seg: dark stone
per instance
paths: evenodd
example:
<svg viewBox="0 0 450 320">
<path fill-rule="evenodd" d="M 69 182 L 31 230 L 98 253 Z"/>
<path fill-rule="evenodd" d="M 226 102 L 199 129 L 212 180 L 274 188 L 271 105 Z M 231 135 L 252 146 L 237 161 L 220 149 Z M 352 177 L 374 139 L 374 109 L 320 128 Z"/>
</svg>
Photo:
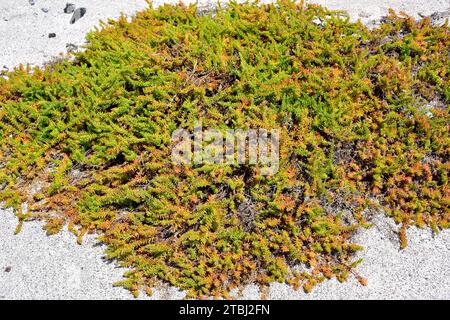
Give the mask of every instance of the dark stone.
<svg viewBox="0 0 450 320">
<path fill-rule="evenodd" d="M 450 8 L 445 11 L 440 12 L 436 12 L 430 15 L 430 23 L 434 26 L 442 25 L 448 17 L 450 20 Z"/>
<path fill-rule="evenodd" d="M 11 266 L 7 266 L 4 270 L 4 272 L 9 273 L 11 270 L 12 269 Z"/>
<path fill-rule="evenodd" d="M 83 7 L 81 8 L 77 8 L 74 12 L 70 21 L 70 24 L 73 24 L 85 15 L 87 10 L 87 9 Z"/>
<path fill-rule="evenodd" d="M 51 38 L 55 38 L 56 37 L 56 33 L 49 33 L 48 37 Z"/>
<path fill-rule="evenodd" d="M 35 5 L 35 0 L 30 0 L 28 1 L 30 5 Z"/>
<path fill-rule="evenodd" d="M 69 14 L 74 12 L 76 7 L 74 4 L 70 3 L 66 3 L 66 7 L 64 9 L 64 13 Z"/>
<path fill-rule="evenodd" d="M 66 46 L 67 51 L 69 52 L 73 52 L 77 50 L 78 48 L 78 46 L 74 44 L 70 43 L 67 43 Z"/>
</svg>

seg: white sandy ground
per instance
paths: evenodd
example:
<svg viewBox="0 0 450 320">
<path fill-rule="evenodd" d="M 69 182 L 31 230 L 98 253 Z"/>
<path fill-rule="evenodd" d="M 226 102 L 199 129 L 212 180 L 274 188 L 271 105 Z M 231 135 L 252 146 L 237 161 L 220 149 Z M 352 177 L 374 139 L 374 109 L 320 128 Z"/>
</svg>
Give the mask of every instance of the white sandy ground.
<svg viewBox="0 0 450 320">
<path fill-rule="evenodd" d="M 37 221 L 25 223 L 20 234 L 14 235 L 17 219 L 11 210 L 2 210 L 0 216 L 0 299 L 132 299 L 131 293 L 121 288 L 113 287 L 112 283 L 121 280 L 125 269 L 119 267 L 103 258 L 104 247 L 96 242 L 94 236 L 88 236 L 82 245 L 78 245 L 74 236 L 66 230 L 49 238 L 42 229 L 42 223 Z M 404 250 L 399 250 L 399 245 L 390 220 L 383 217 L 378 219 L 374 228 L 361 230 L 354 240 L 366 247 L 359 255 L 364 261 L 356 268 L 360 275 L 368 278 L 368 285 L 363 287 L 352 277 L 346 282 L 340 283 L 334 279 L 324 282 L 316 287 L 309 295 L 300 290 L 296 291 L 285 284 L 275 283 L 271 285 L 266 296 L 270 299 L 450 299 L 450 230 L 446 230 L 433 237 L 430 230 L 422 230 L 412 227 L 408 231 L 409 246 Z M 156 289 L 151 299 L 180 299 L 184 297 L 184 293 L 173 287 L 164 287 Z M 244 299 L 260 299 L 264 297 L 256 285 L 249 285 L 234 297 Z M 143 293 L 140 298 L 149 299 Z M 8 267 L 12 269 L 8 272 L 3 271 Z"/>
<path fill-rule="evenodd" d="M 0 209 L 0 299 L 127 299 L 132 298 L 127 290 L 113 287 L 112 283 L 122 279 L 123 269 L 103 259 L 104 247 L 98 244 L 93 236 L 89 236 L 82 246 L 77 245 L 73 235 L 66 231 L 48 238 L 42 228 L 42 223 L 37 221 L 25 223 L 20 234 L 13 235 L 17 220 L 12 211 Z M 277 283 L 270 286 L 268 293 L 269 299 L 450 299 L 450 229 L 435 236 L 427 229 L 409 228 L 408 233 L 409 246 L 401 251 L 394 231 L 395 227 L 390 219 L 381 216 L 375 220 L 375 227 L 359 232 L 354 240 L 366 248 L 358 256 L 365 260 L 356 268 L 360 274 L 368 279 L 368 287 L 363 287 L 353 278 L 342 284 L 333 279 L 317 286 L 311 294 L 295 291 L 286 285 Z M 148 5 L 142 0 L 71 0 L 79 7 L 87 7 L 87 14 L 73 25 L 69 25 L 71 15 L 62 13 L 66 0 L 35 0 L 36 4 L 32 7 L 27 0 L 0 0 L 0 69 L 11 69 L 24 62 L 39 66 L 65 51 L 67 43 L 82 45 L 86 33 L 98 24 L 99 19 L 116 18 L 123 12 L 129 16 Z M 389 6 L 398 11 L 402 10 L 417 18 L 450 9 L 450 0 L 311 0 L 310 2 L 326 5 L 330 8 L 347 10 L 354 21 L 358 19 L 371 26 L 387 13 Z M 185 295 L 175 288 L 165 287 L 156 289 L 152 299 L 178 299 Z M 255 285 L 245 287 L 238 297 L 246 299 L 261 299 L 261 294 Z M 50 32 L 56 33 L 56 38 L 47 38 Z M 164 2 L 179 2 L 156 0 L 154 6 Z M 201 4 L 208 5 L 212 1 L 202 0 Z M 49 8 L 48 14 L 40 8 Z"/>
</svg>

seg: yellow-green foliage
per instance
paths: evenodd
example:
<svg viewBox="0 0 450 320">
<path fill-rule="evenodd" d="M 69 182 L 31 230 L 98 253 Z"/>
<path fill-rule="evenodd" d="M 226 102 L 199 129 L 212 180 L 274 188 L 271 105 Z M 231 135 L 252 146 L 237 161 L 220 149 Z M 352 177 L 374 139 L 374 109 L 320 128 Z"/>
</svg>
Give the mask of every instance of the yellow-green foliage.
<svg viewBox="0 0 450 320">
<path fill-rule="evenodd" d="M 334 276 L 342 282 L 354 270 L 353 253 L 361 248 L 349 240 L 357 228 L 367 225 L 367 214 L 381 208 L 401 224 L 402 245 L 406 245 L 406 227 L 412 225 L 429 226 L 437 230 L 449 226 L 449 58 L 450 36 L 448 26 L 433 27 L 425 20 L 420 22 L 392 13 L 380 27 L 372 32 L 359 23 L 349 23 L 347 16 L 318 7 L 282 1 L 272 5 L 233 4 L 209 14 L 198 14 L 195 6 L 164 6 L 139 13 L 128 23 L 124 16 L 89 34 L 86 52 L 77 54 L 75 62 L 64 61 L 48 66 L 43 70 L 22 68 L 8 74 L 9 80 L 0 80 L 1 200 L 17 208 L 28 201 L 30 211 L 19 215 L 22 220 L 34 215 L 48 220 L 48 233 L 57 232 L 65 222 L 80 239 L 88 232 L 99 232 L 109 255 L 131 269 L 122 285 L 137 293 L 161 280 L 188 291 L 189 297 L 214 296 L 228 297 L 229 289 L 253 281 L 265 285 L 274 281 L 286 282 L 309 292 L 317 282 Z M 254 165 L 206 165 L 174 166 L 171 161 L 171 133 L 178 128 L 191 128 L 199 117 L 207 128 L 281 128 L 280 170 L 273 176 L 262 176 Z M 311 266 L 310 272 L 297 272 L 291 267 L 300 264 Z"/>
</svg>

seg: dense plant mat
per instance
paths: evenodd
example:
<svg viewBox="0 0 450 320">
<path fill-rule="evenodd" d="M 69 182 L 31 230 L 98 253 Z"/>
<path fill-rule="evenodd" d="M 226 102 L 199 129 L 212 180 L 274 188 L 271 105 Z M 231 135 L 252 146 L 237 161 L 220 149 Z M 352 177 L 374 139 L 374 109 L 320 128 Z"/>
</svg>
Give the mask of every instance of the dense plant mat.
<svg viewBox="0 0 450 320">
<path fill-rule="evenodd" d="M 19 220 L 44 219 L 49 234 L 58 232 L 65 224 L 81 240 L 84 234 L 96 232 L 107 246 L 108 256 L 131 268 L 122 284 L 136 294 L 162 282 L 187 290 L 189 297 L 228 297 L 231 289 L 254 281 L 264 286 L 277 280 L 310 291 L 315 284 L 333 276 L 342 281 L 352 274 L 363 284 L 366 280 L 355 272 L 354 252 L 362 248 L 350 240 L 358 228 L 369 226 L 372 215 L 386 213 L 398 222 L 401 245 L 405 247 L 407 226 L 428 226 L 436 231 L 449 227 L 449 58 L 450 36 L 448 26 L 432 27 L 426 18 L 418 23 L 409 17 L 392 13 L 377 30 L 368 30 L 360 23 L 350 23 L 346 14 L 282 0 L 273 5 L 231 4 L 208 13 L 199 13 L 195 6 L 164 6 L 137 14 L 129 23 L 125 17 L 103 24 L 101 29 L 89 34 L 87 50 L 76 55 L 75 61 L 63 61 L 46 66 L 44 70 L 21 67 L 0 80 L 1 200 L 17 209 Z M 192 129 L 199 118 L 205 128 L 280 128 L 280 169 L 275 175 L 263 176 L 256 165 L 217 164 L 173 165 L 171 158 L 171 133 L 178 128 Z"/>
</svg>

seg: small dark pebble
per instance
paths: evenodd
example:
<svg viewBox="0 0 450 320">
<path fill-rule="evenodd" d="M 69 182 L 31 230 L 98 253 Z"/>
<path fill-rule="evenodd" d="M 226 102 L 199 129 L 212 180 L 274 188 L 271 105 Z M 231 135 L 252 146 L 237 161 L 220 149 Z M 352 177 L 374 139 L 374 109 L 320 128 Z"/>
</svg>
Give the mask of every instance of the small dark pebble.
<svg viewBox="0 0 450 320">
<path fill-rule="evenodd" d="M 445 11 L 439 12 L 434 12 L 434 13 L 430 15 L 430 23 L 433 25 L 439 25 L 439 24 L 444 22 L 444 20 L 448 18 L 450 19 L 450 8 Z"/>
<path fill-rule="evenodd" d="M 75 11 L 76 6 L 74 4 L 70 3 L 66 3 L 66 7 L 64 9 L 64 13 L 69 14 Z"/>
<path fill-rule="evenodd" d="M 11 266 L 7 266 L 4 270 L 4 272 L 9 273 L 11 270 L 12 269 Z"/>
<path fill-rule="evenodd" d="M 49 9 L 45 7 L 41 8 L 41 9 L 44 13 L 48 13 L 49 11 Z"/>
<path fill-rule="evenodd" d="M 87 9 L 83 7 L 79 8 L 77 8 L 74 12 L 70 21 L 70 24 L 73 24 L 81 18 L 86 14 Z"/>
<path fill-rule="evenodd" d="M 48 37 L 51 38 L 55 38 L 56 37 L 56 33 L 49 33 Z"/>
<path fill-rule="evenodd" d="M 67 43 L 66 46 L 67 51 L 69 52 L 73 52 L 77 50 L 78 48 L 78 46 L 74 44 L 70 43 Z"/>
<path fill-rule="evenodd" d="M 28 1 L 30 5 L 35 5 L 35 0 L 30 0 Z"/>
</svg>

